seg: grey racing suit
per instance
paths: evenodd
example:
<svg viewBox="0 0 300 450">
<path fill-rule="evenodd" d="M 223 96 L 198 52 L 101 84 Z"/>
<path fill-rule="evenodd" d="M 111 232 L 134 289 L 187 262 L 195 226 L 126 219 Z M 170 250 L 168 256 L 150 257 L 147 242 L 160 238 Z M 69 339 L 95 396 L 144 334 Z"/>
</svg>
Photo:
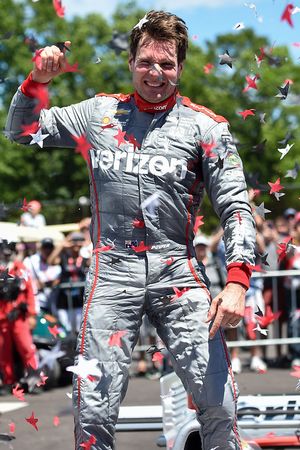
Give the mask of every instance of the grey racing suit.
<svg viewBox="0 0 300 450">
<path fill-rule="evenodd" d="M 76 144 L 72 136 L 85 136 L 91 146 L 87 160 L 90 182 L 92 218 L 91 233 L 94 246 L 94 251 L 86 285 L 81 330 L 78 339 L 78 353 L 88 360 L 96 358 L 103 374 L 100 378 L 74 376 L 73 402 L 74 406 L 76 450 L 85 442 L 92 443 L 91 449 L 110 450 L 115 448 L 114 431 L 120 403 L 126 392 L 131 354 L 136 343 L 143 314 L 147 314 L 172 357 L 174 368 L 194 402 L 200 424 L 203 450 L 222 449 L 242 449 L 236 423 L 237 388 L 233 378 L 228 354 L 222 330 L 218 331 L 214 339 L 208 340 L 209 325 L 205 322 L 210 303 L 209 284 L 204 268 L 196 262 L 193 246 L 193 225 L 205 188 L 224 229 L 228 273 L 232 273 L 230 281 L 240 282 L 238 273 L 254 263 L 253 256 L 255 237 L 254 224 L 248 199 L 241 161 L 231 138 L 226 120 L 178 95 L 175 105 L 170 109 L 152 113 L 140 111 L 133 95 L 100 95 L 69 107 L 44 109 L 38 114 L 33 112 L 36 100 L 24 95 L 19 89 L 13 98 L 5 132 L 10 139 L 26 144 L 32 139 L 28 136 L 19 137 L 23 125 L 38 120 L 43 134 L 49 133 L 43 146 L 76 148 Z"/>
</svg>

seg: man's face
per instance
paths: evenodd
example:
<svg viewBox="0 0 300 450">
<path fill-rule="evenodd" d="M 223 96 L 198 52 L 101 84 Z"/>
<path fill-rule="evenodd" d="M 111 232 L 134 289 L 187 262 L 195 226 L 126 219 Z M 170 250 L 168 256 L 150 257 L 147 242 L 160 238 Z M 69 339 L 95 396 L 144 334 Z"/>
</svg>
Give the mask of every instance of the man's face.
<svg viewBox="0 0 300 450">
<path fill-rule="evenodd" d="M 157 41 L 147 36 L 143 36 L 139 43 L 135 59 L 132 57 L 129 58 L 129 68 L 133 75 L 133 84 L 135 89 L 142 98 L 147 101 L 153 103 L 157 103 L 162 101 L 169 97 L 176 89 L 176 85 L 180 77 L 183 67 L 182 63 L 178 64 L 177 57 L 177 50 L 175 41 Z"/>
</svg>

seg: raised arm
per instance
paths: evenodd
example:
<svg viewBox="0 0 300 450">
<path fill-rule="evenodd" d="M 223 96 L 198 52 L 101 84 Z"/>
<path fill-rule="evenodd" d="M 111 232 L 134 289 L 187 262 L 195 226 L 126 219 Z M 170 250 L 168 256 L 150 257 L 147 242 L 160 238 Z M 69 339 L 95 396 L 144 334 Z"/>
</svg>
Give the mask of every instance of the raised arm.
<svg viewBox="0 0 300 450">
<path fill-rule="evenodd" d="M 57 76 L 63 74 L 66 63 L 66 49 L 70 47 L 70 41 L 66 41 L 62 52 L 57 46 L 53 45 L 40 50 L 32 71 L 28 77 L 22 84 L 14 96 L 11 103 L 6 124 L 5 131 L 6 136 L 11 140 L 23 144 L 29 144 L 32 140 L 30 133 L 33 134 L 39 129 L 43 135 L 48 134 L 44 141 L 44 147 L 69 147 L 73 148 L 77 145 L 71 135 L 78 137 L 87 133 L 89 120 L 94 109 L 95 99 L 89 99 L 77 104 L 62 108 L 54 107 L 47 109 L 47 107 L 39 107 L 48 95 L 48 86 L 52 79 Z M 29 129 L 32 124 L 32 130 Z"/>
</svg>

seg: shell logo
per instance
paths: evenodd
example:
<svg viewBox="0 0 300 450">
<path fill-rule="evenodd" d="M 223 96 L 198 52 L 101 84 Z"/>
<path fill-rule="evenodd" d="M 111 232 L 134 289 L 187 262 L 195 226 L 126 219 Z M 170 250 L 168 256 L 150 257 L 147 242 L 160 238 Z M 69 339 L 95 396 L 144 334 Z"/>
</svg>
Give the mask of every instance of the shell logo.
<svg viewBox="0 0 300 450">
<path fill-rule="evenodd" d="M 104 125 L 108 125 L 110 123 L 111 119 L 108 117 L 106 116 L 102 118 L 102 124 Z"/>
</svg>

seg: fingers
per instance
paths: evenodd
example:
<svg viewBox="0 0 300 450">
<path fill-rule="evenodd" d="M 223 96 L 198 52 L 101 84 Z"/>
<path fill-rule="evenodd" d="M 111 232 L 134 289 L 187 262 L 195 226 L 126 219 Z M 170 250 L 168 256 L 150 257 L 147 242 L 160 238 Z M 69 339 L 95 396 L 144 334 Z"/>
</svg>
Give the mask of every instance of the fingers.
<svg viewBox="0 0 300 450">
<path fill-rule="evenodd" d="M 60 66 L 59 62 L 61 57 L 64 57 L 64 54 L 60 51 L 58 47 L 54 46 L 48 47 L 50 46 L 46 47 L 45 47 L 41 54 L 42 68 L 42 70 L 48 72 L 48 73 L 52 72 L 56 72 L 59 68 Z"/>
<path fill-rule="evenodd" d="M 212 320 L 216 314 L 218 307 L 222 302 L 222 298 L 221 297 L 217 297 L 213 299 L 211 303 L 210 308 L 208 312 L 207 318 L 205 322 L 206 323 Z"/>
</svg>

